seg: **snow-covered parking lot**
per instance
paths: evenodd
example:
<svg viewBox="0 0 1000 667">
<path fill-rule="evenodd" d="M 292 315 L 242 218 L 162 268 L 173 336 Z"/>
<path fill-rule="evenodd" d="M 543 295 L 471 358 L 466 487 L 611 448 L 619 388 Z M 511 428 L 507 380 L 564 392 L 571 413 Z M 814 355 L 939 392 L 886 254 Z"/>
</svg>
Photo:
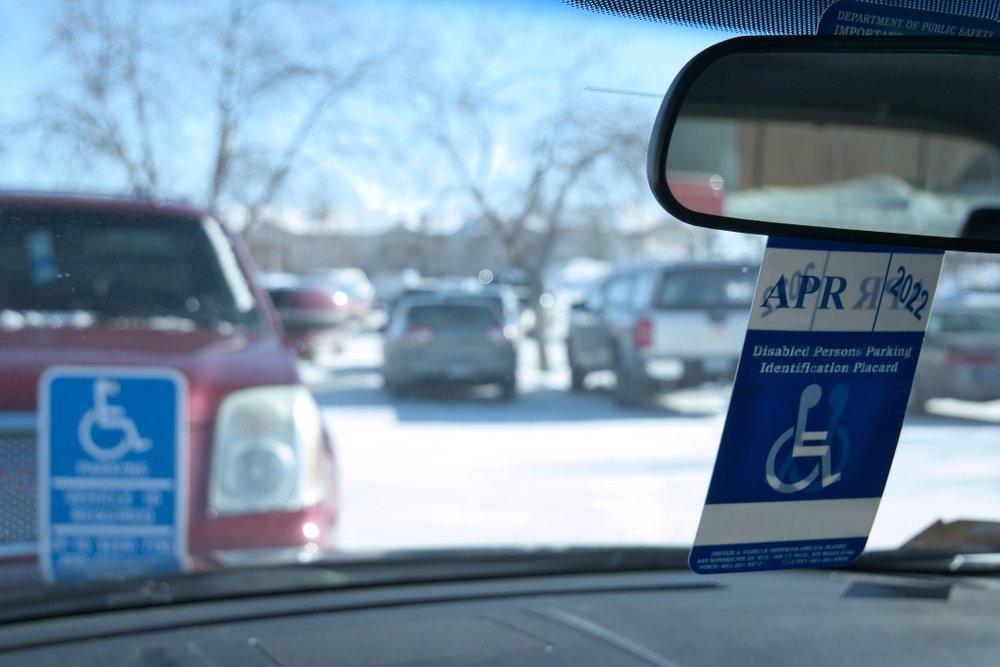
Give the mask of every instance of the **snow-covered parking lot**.
<svg viewBox="0 0 1000 667">
<path fill-rule="evenodd" d="M 572 394 L 560 345 L 553 345 L 553 370 L 539 373 L 532 344 L 523 345 L 520 397 L 509 403 L 496 399 L 488 389 L 393 399 L 381 388 L 379 336 L 369 333 L 351 338 L 342 352 L 303 367 L 334 433 L 339 458 L 342 511 L 338 542 L 346 550 L 412 547 L 620 543 L 687 544 L 693 540 L 725 416 L 728 388 L 709 387 L 673 394 L 641 409 L 615 407 L 608 390 L 613 378 L 597 378 L 591 391 Z M 1000 518 L 1000 404 L 968 404 L 938 399 L 929 406 L 937 413 L 906 422 L 870 545 L 895 546 L 937 518 Z"/>
</svg>

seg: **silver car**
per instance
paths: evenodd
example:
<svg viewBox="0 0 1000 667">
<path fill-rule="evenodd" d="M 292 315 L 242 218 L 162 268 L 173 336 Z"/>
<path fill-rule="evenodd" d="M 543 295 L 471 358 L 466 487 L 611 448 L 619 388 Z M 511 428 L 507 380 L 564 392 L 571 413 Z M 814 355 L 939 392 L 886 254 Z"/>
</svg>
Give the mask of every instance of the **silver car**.
<svg viewBox="0 0 1000 667">
<path fill-rule="evenodd" d="M 460 296 L 428 296 L 407 298 L 395 311 L 385 332 L 383 376 L 387 390 L 397 395 L 429 382 L 470 385 L 499 384 L 502 398 L 511 399 L 516 393 L 516 327 L 506 322 L 480 298 Z"/>
<path fill-rule="evenodd" d="M 995 307 L 985 308 L 956 303 L 936 304 L 930 320 L 917 368 L 910 400 L 909 411 L 924 411 L 927 399 L 945 397 L 973 401 L 1000 400 L 1000 309 Z"/>
</svg>

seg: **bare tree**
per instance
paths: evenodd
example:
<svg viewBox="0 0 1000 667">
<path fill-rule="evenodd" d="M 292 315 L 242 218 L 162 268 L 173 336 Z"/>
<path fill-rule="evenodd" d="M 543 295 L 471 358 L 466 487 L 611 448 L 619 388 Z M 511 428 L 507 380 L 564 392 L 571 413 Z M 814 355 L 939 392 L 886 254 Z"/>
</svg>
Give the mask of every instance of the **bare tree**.
<svg viewBox="0 0 1000 667">
<path fill-rule="evenodd" d="M 194 3 L 178 15 L 157 4 L 133 0 L 124 8 L 98 0 L 64 0 L 55 28 L 54 52 L 62 59 L 64 76 L 39 95 L 36 127 L 46 139 L 69 149 L 82 163 L 104 160 L 119 169 L 132 192 L 155 196 L 189 189 L 191 164 L 177 165 L 177 153 L 196 146 L 207 147 L 203 178 L 195 177 L 194 195 L 214 207 L 235 202 L 247 210 L 245 231 L 251 231 L 307 159 L 308 149 L 320 134 L 349 135 L 349 123 L 338 106 L 346 95 L 385 81 L 403 47 L 404 33 L 387 30 L 383 22 L 378 31 L 360 29 L 357 18 L 319 2 L 232 0 L 216 15 L 218 7 Z M 190 132 L 191 118 L 202 118 L 199 134 Z"/>
<path fill-rule="evenodd" d="M 537 306 L 544 291 L 543 277 L 564 237 L 591 224 L 592 210 L 614 211 L 613 200 L 622 196 L 621 185 L 643 187 L 645 149 L 649 131 L 639 116 L 618 100 L 589 100 L 583 90 L 550 91 L 540 101 L 532 91 L 518 90 L 532 75 L 528 72 L 521 80 L 493 81 L 483 78 L 480 68 L 472 64 L 468 74 L 444 95 L 438 86 L 432 94 L 431 116 L 424 132 L 443 155 L 453 177 L 453 187 L 469 201 L 470 210 L 502 248 L 509 267 L 524 271 L 530 285 L 532 302 L 539 317 L 533 331 L 539 346 L 540 367 L 548 369 L 545 310 Z M 517 113 L 525 99 L 544 112 L 529 117 Z M 586 67 L 586 58 L 574 66 Z"/>
<path fill-rule="evenodd" d="M 146 46 L 139 38 L 137 4 L 125 16 L 114 22 L 103 3 L 86 7 L 76 2 L 67 2 L 55 27 L 54 46 L 60 50 L 72 72 L 70 76 L 39 96 L 38 123 L 45 136 L 52 139 L 68 138 L 75 144 L 78 152 L 90 161 L 97 156 L 110 159 L 122 170 L 130 188 L 135 194 L 159 194 L 160 182 L 151 130 L 152 102 L 150 92 L 153 82 L 142 79 L 140 71 L 146 58 Z"/>
</svg>

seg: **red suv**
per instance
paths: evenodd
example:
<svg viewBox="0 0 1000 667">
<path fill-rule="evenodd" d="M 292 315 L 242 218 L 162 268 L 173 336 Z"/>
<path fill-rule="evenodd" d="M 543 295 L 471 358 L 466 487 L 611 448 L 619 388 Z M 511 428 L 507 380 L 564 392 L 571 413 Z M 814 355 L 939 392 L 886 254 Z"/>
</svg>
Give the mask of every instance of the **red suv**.
<svg viewBox="0 0 1000 667">
<path fill-rule="evenodd" d="M 273 305 L 257 283 L 255 270 L 244 244 L 216 216 L 191 206 L 97 197 L 0 195 L 0 562 L 32 567 L 38 558 L 37 481 L 38 383 L 50 367 L 169 368 L 183 373 L 188 389 L 188 549 L 195 568 L 280 556 L 303 557 L 331 545 L 337 512 L 334 452 L 317 405 L 299 377 L 294 354 L 285 343 Z"/>
</svg>

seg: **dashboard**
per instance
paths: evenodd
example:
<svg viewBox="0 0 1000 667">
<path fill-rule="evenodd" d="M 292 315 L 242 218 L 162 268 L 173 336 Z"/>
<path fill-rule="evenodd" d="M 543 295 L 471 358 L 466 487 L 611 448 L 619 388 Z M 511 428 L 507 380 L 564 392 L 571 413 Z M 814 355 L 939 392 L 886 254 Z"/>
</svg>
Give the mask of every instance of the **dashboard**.
<svg viewBox="0 0 1000 667">
<path fill-rule="evenodd" d="M 0 625 L 0 665 L 151 665 L 161 667 L 260 667 L 462 665 L 645 665 L 686 667 L 696 665 L 874 665 L 1000 664 L 1000 582 L 991 578 L 915 577 L 848 572 L 798 571 L 706 577 L 671 571 L 547 576 L 383 586 L 263 596 L 78 615 Z"/>
</svg>

